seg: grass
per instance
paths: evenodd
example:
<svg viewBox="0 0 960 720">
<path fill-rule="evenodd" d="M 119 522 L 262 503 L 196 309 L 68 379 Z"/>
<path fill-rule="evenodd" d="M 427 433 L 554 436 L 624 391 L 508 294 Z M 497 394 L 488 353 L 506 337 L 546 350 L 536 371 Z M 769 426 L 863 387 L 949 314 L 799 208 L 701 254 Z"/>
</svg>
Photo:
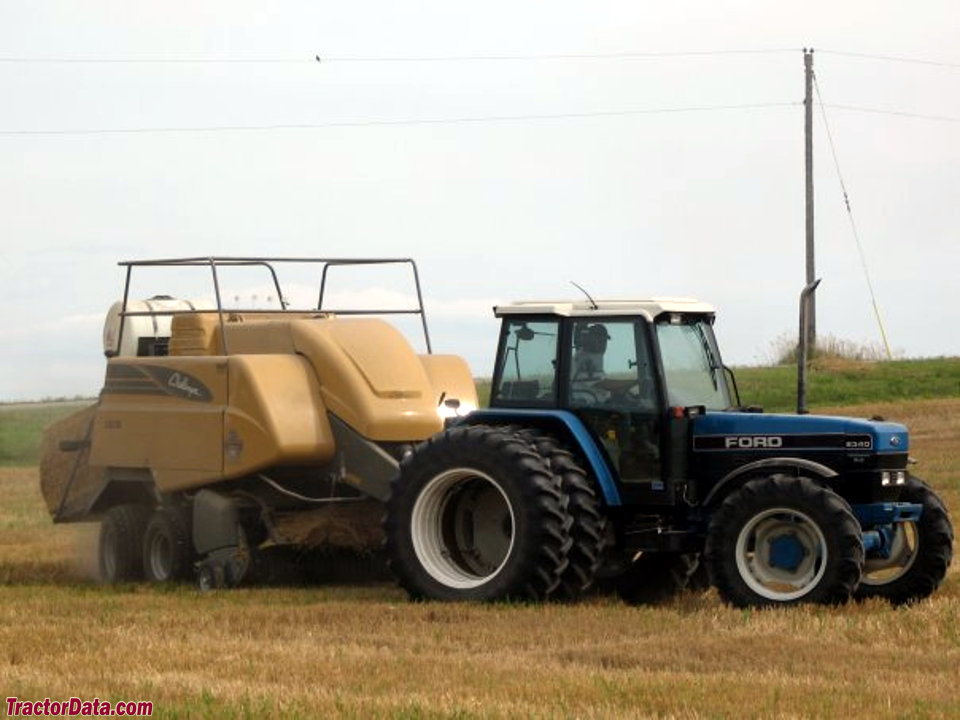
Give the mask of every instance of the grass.
<svg viewBox="0 0 960 720">
<path fill-rule="evenodd" d="M 41 403 L 0 404 L 0 467 L 13 467 L 36 464 L 39 459 L 41 432 L 45 426 L 88 405 L 93 404 L 91 400 L 73 400 L 61 402 Z"/>
<path fill-rule="evenodd" d="M 808 407 L 828 405 L 856 405 L 865 403 L 924 398 L 960 397 L 960 358 L 940 358 L 913 360 L 873 361 L 848 359 L 836 357 L 823 357 L 811 363 L 807 378 Z M 797 390 L 797 366 L 788 364 L 766 367 L 742 367 L 733 369 L 743 405 L 758 405 L 768 412 L 794 412 L 796 408 Z M 485 406 L 489 403 L 490 379 L 477 379 L 477 388 L 481 406 Z"/>
<path fill-rule="evenodd" d="M 831 358 L 824 358 L 813 362 L 808 377 L 808 403 L 811 407 L 829 405 L 847 405 L 921 398 L 960 397 L 960 358 L 946 358 L 874 362 Z M 15 467 L 36 464 L 39 460 L 40 433 L 46 425 L 89 404 L 92 400 L 74 400 L 62 402 L 0 405 L 0 467 Z M 771 367 L 745 367 L 734 370 L 743 403 L 762 406 L 767 412 L 793 412 L 796 406 L 796 367 L 791 364 Z M 490 380 L 481 378 L 476 380 L 481 406 L 489 403 Z"/>
<path fill-rule="evenodd" d="M 861 361 L 836 358 L 826 358 L 812 362 L 807 377 L 807 401 L 810 408 L 829 405 L 847 405 L 929 398 L 960 397 L 960 358 L 943 358 L 916 360 L 874 361 Z M 762 406 L 766 412 L 794 412 L 796 408 L 797 370 L 795 364 L 770 367 L 736 368 L 735 373 L 742 403 Z"/>
<path fill-rule="evenodd" d="M 837 608 L 805 607 L 744 612 L 724 606 L 713 591 L 685 594 L 657 607 L 631 607 L 605 596 L 570 605 L 495 605 L 412 603 L 392 584 L 363 586 L 261 587 L 200 594 L 191 587 L 97 586 L 88 579 L 96 531 L 88 526 L 52 526 L 39 494 L 35 467 L 0 469 L 0 678 L 7 697 L 153 700 L 155 717 L 311 717 L 472 718 L 491 717 L 676 718 L 813 717 L 948 718 L 960 715 L 960 572 L 954 567 L 935 596 L 910 608 L 893 608 L 879 600 Z M 813 411 L 860 416 L 877 414 L 909 424 L 918 473 L 932 483 L 950 507 L 960 508 L 960 397 L 931 400 L 892 400 L 852 406 L 812 402 Z"/>
<path fill-rule="evenodd" d="M 956 691 L 960 610 L 955 593 L 903 612 L 875 602 L 838 609 L 813 607 L 746 614 L 720 606 L 711 594 L 685 596 L 662 608 L 633 608 L 605 599 L 573 606 L 529 606 L 408 603 L 391 588 L 360 591 L 346 588 L 237 590 L 203 595 L 182 587 L 164 591 L 143 588 L 15 587 L 1 589 L 0 636 L 5 651 L 0 657 L 7 694 L 27 698 L 90 696 L 152 700 L 159 717 L 297 715 L 304 717 L 951 717 L 960 712 Z"/>
</svg>

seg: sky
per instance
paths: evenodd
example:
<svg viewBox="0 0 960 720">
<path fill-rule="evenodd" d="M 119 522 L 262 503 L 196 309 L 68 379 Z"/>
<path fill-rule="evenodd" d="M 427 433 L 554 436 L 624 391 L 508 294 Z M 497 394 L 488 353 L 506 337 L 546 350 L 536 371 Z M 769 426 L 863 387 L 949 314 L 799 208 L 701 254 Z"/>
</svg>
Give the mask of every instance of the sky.
<svg viewBox="0 0 960 720">
<path fill-rule="evenodd" d="M 811 46 L 827 125 L 818 105 L 814 124 L 818 333 L 879 347 L 881 335 L 868 288 L 868 276 L 893 351 L 904 357 L 959 355 L 960 206 L 960 8 L 947 0 L 820 2 L 481 2 L 167 2 L 3 0 L 0 9 L 0 401 L 96 394 L 103 382 L 102 323 L 109 306 L 123 295 L 121 259 L 220 255 L 414 258 L 418 262 L 435 351 L 463 355 L 477 376 L 490 376 L 498 326 L 490 308 L 501 301 L 578 298 L 573 280 L 598 298 L 697 297 L 717 307 L 717 334 L 729 365 L 768 362 L 778 341 L 795 337 L 804 270 L 803 48 Z M 394 280 L 375 275 L 344 287 L 342 298 L 392 296 Z M 863 253 L 857 250 L 826 131 L 829 127 Z M 231 296 L 244 297 L 264 292 L 253 280 Z M 144 297 L 169 288 L 144 286 Z"/>
</svg>

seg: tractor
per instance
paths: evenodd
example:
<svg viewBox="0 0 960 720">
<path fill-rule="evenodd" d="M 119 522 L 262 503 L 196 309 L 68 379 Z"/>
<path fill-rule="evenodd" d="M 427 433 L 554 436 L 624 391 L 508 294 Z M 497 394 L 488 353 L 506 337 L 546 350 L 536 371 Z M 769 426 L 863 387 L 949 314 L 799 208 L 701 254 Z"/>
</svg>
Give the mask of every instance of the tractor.
<svg viewBox="0 0 960 720">
<path fill-rule="evenodd" d="M 639 602 L 665 597 L 693 582 L 714 584 L 724 601 L 739 607 L 811 603 L 840 604 L 851 598 L 881 597 L 901 605 L 929 596 L 943 580 L 952 556 L 953 530 L 945 507 L 932 489 L 910 473 L 908 428 L 892 422 L 807 415 L 766 414 L 740 402 L 733 373 L 723 365 L 712 328 L 715 316 L 712 306 L 689 299 L 601 302 L 526 302 L 495 307 L 502 324 L 488 407 L 459 417 L 404 458 L 388 499 L 385 526 L 391 566 L 411 596 L 449 600 L 575 598 L 596 585 L 612 585 L 625 600 Z"/>
</svg>

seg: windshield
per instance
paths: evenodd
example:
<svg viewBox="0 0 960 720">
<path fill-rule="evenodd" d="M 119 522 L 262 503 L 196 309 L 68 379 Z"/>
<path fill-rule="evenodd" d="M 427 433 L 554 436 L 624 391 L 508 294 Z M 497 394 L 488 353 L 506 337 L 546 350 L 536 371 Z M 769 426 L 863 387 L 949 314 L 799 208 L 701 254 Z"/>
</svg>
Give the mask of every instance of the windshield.
<svg viewBox="0 0 960 720">
<path fill-rule="evenodd" d="M 684 319 L 681 323 L 667 322 L 657 322 L 656 328 L 667 391 L 668 405 L 673 406 L 704 406 L 709 410 L 723 410 L 731 406 L 726 381 L 711 327 L 707 321 L 702 319 Z"/>
</svg>

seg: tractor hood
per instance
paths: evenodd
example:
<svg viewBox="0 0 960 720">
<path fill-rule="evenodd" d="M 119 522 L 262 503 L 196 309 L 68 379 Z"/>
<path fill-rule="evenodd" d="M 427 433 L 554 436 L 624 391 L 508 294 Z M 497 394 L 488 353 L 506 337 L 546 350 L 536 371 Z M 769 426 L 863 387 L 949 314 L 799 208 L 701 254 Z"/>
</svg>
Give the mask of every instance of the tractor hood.
<svg viewBox="0 0 960 720">
<path fill-rule="evenodd" d="M 909 451 L 909 435 L 905 425 L 890 422 L 828 416 L 723 412 L 709 412 L 693 420 L 693 442 L 695 450 L 772 450 L 785 449 L 867 451 L 883 453 L 903 453 Z"/>
</svg>

